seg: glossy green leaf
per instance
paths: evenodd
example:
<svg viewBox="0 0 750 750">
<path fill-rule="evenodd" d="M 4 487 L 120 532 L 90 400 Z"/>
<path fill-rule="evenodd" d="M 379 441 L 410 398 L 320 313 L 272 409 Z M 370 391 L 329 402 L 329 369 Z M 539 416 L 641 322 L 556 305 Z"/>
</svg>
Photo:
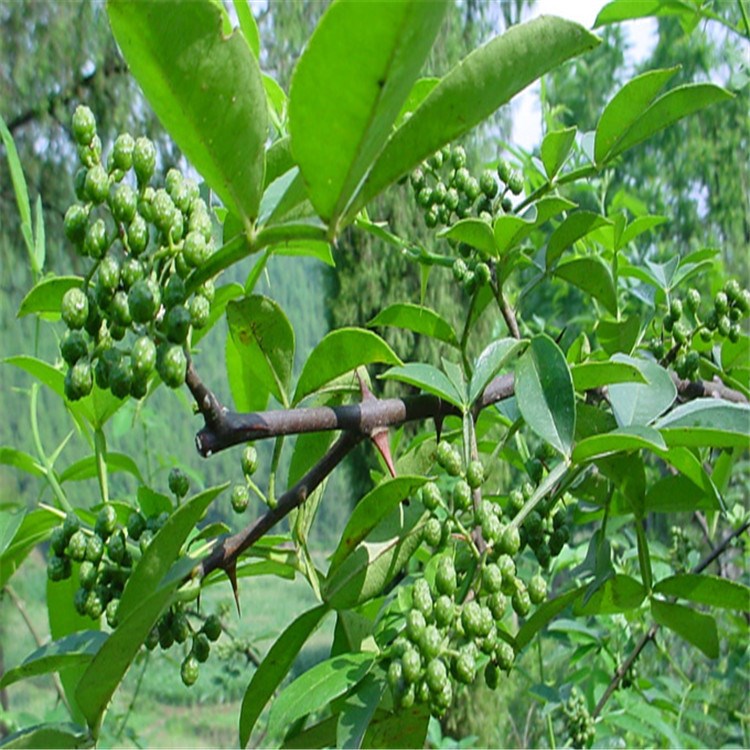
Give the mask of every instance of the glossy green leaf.
<svg viewBox="0 0 750 750">
<path fill-rule="evenodd" d="M 370 4 L 363 18 L 361 5 L 342 2 L 331 5 L 317 26 L 296 66 L 292 81 L 289 108 L 289 125 L 293 152 L 307 184 L 311 200 L 321 218 L 334 223 L 342 213 L 389 136 L 394 122 L 429 54 L 447 7 L 445 2 L 410 2 Z M 333 150 L 327 146 L 331 143 L 337 144 Z"/>
<path fill-rule="evenodd" d="M 623 86 L 604 109 L 596 129 L 595 150 L 595 162 L 601 165 L 618 153 L 617 148 L 630 129 L 646 111 L 663 87 L 677 73 L 678 67 L 649 71 L 634 78 Z"/>
<path fill-rule="evenodd" d="M 151 542 L 135 566 L 123 590 L 117 616 L 125 620 L 136 609 L 140 601 L 144 600 L 158 585 L 166 575 L 179 555 L 181 549 L 189 534 L 203 516 L 209 505 L 230 483 L 228 483 L 207 489 L 185 501 L 172 513 L 167 521 L 154 536 Z"/>
<path fill-rule="evenodd" d="M 583 210 L 579 210 L 570 214 L 554 231 L 549 239 L 546 251 L 545 262 L 548 269 L 554 266 L 565 250 L 579 240 L 600 227 L 610 225 L 609 220 L 599 214 Z"/>
<path fill-rule="evenodd" d="M 646 481 L 645 468 L 643 460 L 639 454 L 629 453 L 607 454 L 596 459 L 596 465 L 601 473 L 611 481 L 615 492 L 624 498 L 627 504 L 623 511 L 634 513 L 637 519 L 643 518 L 645 511 Z"/>
<path fill-rule="evenodd" d="M 722 501 L 718 490 L 713 480 L 713 473 L 709 475 L 702 462 L 690 448 L 681 446 L 676 446 L 660 452 L 659 455 L 704 492 L 715 499 L 716 503 L 720 505 Z"/>
<path fill-rule="evenodd" d="M 592 436 L 581 441 L 577 444 L 573 452 L 572 458 L 575 463 L 587 460 L 593 457 L 611 453 L 626 452 L 643 449 L 658 450 L 666 450 L 666 445 L 660 433 L 653 428 L 642 425 L 634 425 L 619 428 L 607 433 Z"/>
<path fill-rule="evenodd" d="M 572 127 L 549 132 L 545 136 L 541 145 L 541 157 L 547 177 L 551 179 L 557 174 L 567 158 L 575 139 L 576 131 L 576 127 Z"/>
<path fill-rule="evenodd" d="M 655 227 L 665 223 L 669 220 L 666 216 L 649 215 L 638 217 L 624 229 L 619 239 L 617 246 L 618 248 L 623 247 L 640 235 L 650 230 Z"/>
<path fill-rule="evenodd" d="M 12 542 L 26 514 L 26 509 L 19 504 L 4 504 L 0 509 L 0 555 L 3 554 Z"/>
<path fill-rule="evenodd" d="M 394 303 L 380 312 L 367 324 L 372 327 L 381 326 L 392 326 L 406 329 L 447 343 L 455 347 L 459 345 L 456 335 L 451 325 L 440 315 L 428 307 L 407 303 Z"/>
<path fill-rule="evenodd" d="M 325 660 L 301 675 L 278 696 L 272 705 L 269 716 L 268 731 L 271 736 L 279 735 L 296 720 L 327 705 L 332 700 L 351 689 L 365 677 L 375 662 L 375 653 L 362 653 L 341 655 Z"/>
<path fill-rule="evenodd" d="M 264 391 L 272 394 L 281 404 L 288 405 L 295 346 L 294 331 L 282 309 L 275 301 L 260 295 L 252 295 L 227 303 L 227 320 L 231 337 L 241 360 L 245 387 Z"/>
<path fill-rule="evenodd" d="M 585 604 L 581 603 L 575 607 L 577 614 L 588 615 L 603 615 L 620 613 L 637 609 L 642 603 L 646 596 L 646 589 L 640 582 L 629 576 L 618 574 L 606 581 L 588 600 Z"/>
<path fill-rule="evenodd" d="M 69 481 L 80 481 L 97 477 L 97 464 L 95 455 L 90 455 L 67 466 L 59 476 L 60 484 Z M 107 451 L 106 458 L 106 465 L 109 473 L 126 472 L 137 478 L 142 484 L 144 480 L 134 460 L 127 454 L 111 451 Z"/>
<path fill-rule="evenodd" d="M 671 630 L 688 642 L 697 647 L 709 658 L 717 658 L 719 654 L 719 648 L 718 633 L 715 619 L 709 615 L 703 614 L 683 605 L 652 599 L 651 604 L 651 609 L 654 619 L 658 624 Z"/>
<path fill-rule="evenodd" d="M 359 683 L 355 691 L 347 698 L 342 707 L 339 715 L 337 727 L 337 748 L 360 748 L 371 720 L 377 709 L 385 689 L 385 684 L 383 680 L 378 680 L 371 672 Z"/>
<path fill-rule="evenodd" d="M 399 505 L 370 532 L 365 540 L 358 545 L 332 573 L 326 580 L 323 592 L 324 600 L 334 609 L 349 609 L 380 594 L 387 585 L 402 569 L 421 542 L 421 522 L 425 514 L 420 504 L 413 503 L 408 506 Z"/>
<path fill-rule="evenodd" d="M 304 613 L 295 619 L 278 638 L 253 674 L 244 695 L 240 712 L 239 729 L 240 747 L 246 747 L 250 739 L 254 727 L 263 709 L 285 677 L 303 645 L 318 626 L 324 616 L 329 610 L 326 605 L 321 605 Z"/>
<path fill-rule="evenodd" d="M 654 586 L 654 592 L 689 600 L 696 603 L 721 608 L 743 611 L 750 611 L 750 587 L 722 577 L 705 574 L 697 574 L 685 573 L 671 576 L 660 581 Z"/>
<path fill-rule="evenodd" d="M 18 318 L 32 313 L 37 314 L 42 313 L 55 315 L 59 317 L 63 295 L 69 289 L 75 287 L 82 288 L 83 278 L 76 276 L 50 276 L 35 284 L 26 295 L 19 306 Z"/>
<path fill-rule="evenodd" d="M 630 354 L 635 346 L 640 330 L 640 319 L 636 314 L 618 321 L 602 319 L 598 321 L 596 328 L 597 337 L 606 354 L 613 355 L 619 352 Z"/>
<path fill-rule="evenodd" d="M 265 189 L 260 202 L 258 221 L 260 225 L 266 223 L 272 215 L 279 217 L 283 215 L 305 197 L 304 190 L 291 201 L 285 198 L 292 189 L 294 183 L 301 180 L 299 168 L 294 166 L 269 184 Z"/>
<path fill-rule="evenodd" d="M 71 666 L 77 666 L 88 663 L 93 657 L 108 636 L 100 631 L 96 630 L 85 630 L 64 637 L 46 644 L 38 648 L 27 657 L 19 666 L 8 669 L 0 680 L 0 688 L 4 688 L 13 683 L 29 677 L 52 672 L 58 672 Z"/>
<path fill-rule="evenodd" d="M 388 713 L 374 719 L 368 728 L 362 743 L 363 748 L 389 748 L 393 750 L 425 747 L 430 715 L 428 707 L 423 704 L 416 704 L 410 708 L 403 709 L 396 713 Z"/>
<path fill-rule="evenodd" d="M 332 555 L 329 572 L 329 576 L 370 532 L 403 501 L 408 499 L 427 481 L 425 477 L 413 476 L 398 476 L 384 481 L 364 496 L 357 504 L 351 514 L 336 549 Z"/>
<path fill-rule="evenodd" d="M 473 218 L 466 218 L 458 221 L 445 230 L 439 233 L 438 237 L 465 243 L 492 257 L 496 257 L 497 253 L 493 229 L 488 222 Z"/>
<path fill-rule="evenodd" d="M 581 26 L 559 18 L 547 16 L 516 25 L 468 55 L 445 76 L 408 120 L 394 133 L 381 152 L 349 212 L 351 216 L 384 189 L 447 143 L 451 142 L 470 130 L 538 78 L 567 60 L 595 47 L 600 41 Z M 544 55 L 537 54 L 543 49 Z"/>
<path fill-rule="evenodd" d="M 514 215 L 501 215 L 495 221 L 493 228 L 493 232 L 496 250 L 496 254 L 501 257 L 510 250 L 518 243 L 534 230 L 535 223 Z"/>
<path fill-rule="evenodd" d="M 607 361 L 589 361 L 571 366 L 571 373 L 576 391 L 584 391 L 618 383 L 626 383 L 631 382 L 644 384 L 648 382 L 636 365 L 625 362 Z"/>
<path fill-rule="evenodd" d="M 721 503 L 716 491 L 702 488 L 683 475 L 673 475 L 663 477 L 652 484 L 647 491 L 645 499 L 645 512 L 662 512 L 666 513 L 691 512 L 698 510 L 721 510 Z"/>
<path fill-rule="evenodd" d="M 594 23 L 594 28 L 609 24 L 653 16 L 694 16 L 703 10 L 696 4 L 682 0 L 613 0 L 601 9 Z"/>
<path fill-rule="evenodd" d="M 12 466 L 33 476 L 43 476 L 44 472 L 43 467 L 38 463 L 34 457 L 25 452 L 9 446 L 0 446 L 0 465 Z"/>
<path fill-rule="evenodd" d="M 338 719 L 338 715 L 333 715 L 308 727 L 297 733 L 293 733 L 293 736 L 287 736 L 281 746 L 282 750 L 311 750 L 317 748 L 332 748 L 336 746 L 336 736 Z"/>
<path fill-rule="evenodd" d="M 717 399 L 701 398 L 678 406 L 656 422 L 654 426 L 660 430 L 668 446 L 699 446 L 710 445 L 716 447 L 747 447 L 750 443 L 750 407 L 745 404 L 737 404 Z"/>
<path fill-rule="evenodd" d="M 52 722 L 39 724 L 24 728 L 5 737 L 0 744 L 4 748 L 24 749 L 51 748 L 62 750 L 92 747 L 93 740 L 85 729 L 75 724 L 66 722 Z"/>
<path fill-rule="evenodd" d="M 463 400 L 459 392 L 454 385 L 442 371 L 431 365 L 419 363 L 408 363 L 402 366 L 392 367 L 379 377 L 383 379 L 397 380 L 415 386 L 428 393 L 435 395 L 459 408 L 463 408 Z"/>
<path fill-rule="evenodd" d="M 130 69 L 157 115 L 180 149 L 230 210 L 249 224 L 257 215 L 263 184 L 265 140 L 267 136 L 267 112 L 266 97 L 257 60 L 239 29 L 227 36 L 222 32 L 222 11 L 208 0 L 193 1 L 188 14 L 180 0 L 165 0 L 159 3 L 131 3 L 124 0 L 109 0 L 107 7 L 112 30 Z M 242 159 L 237 156 L 237 137 L 242 140 Z"/>
<path fill-rule="evenodd" d="M 260 41 L 258 28 L 248 0 L 233 0 L 233 4 L 241 32 L 256 59 L 260 58 Z"/>
<path fill-rule="evenodd" d="M 0 556 L 0 588 L 2 588 L 35 546 L 48 538 L 53 528 L 60 523 L 60 519 L 57 515 L 43 509 L 38 509 L 29 512 L 24 516 L 19 524 L 13 523 L 15 531 L 10 542 L 5 541 L 6 547 Z"/>
<path fill-rule="evenodd" d="M 293 402 L 298 403 L 304 398 L 335 378 L 360 366 L 377 362 L 399 366 L 402 362 L 388 344 L 373 332 L 357 328 L 343 328 L 328 333 L 313 350 L 306 361 L 299 378 Z"/>
<path fill-rule="evenodd" d="M 515 393 L 518 407 L 528 426 L 541 438 L 565 455 L 570 455 L 575 431 L 575 397 L 572 378 L 564 355 L 557 344 L 548 335 L 542 334 L 533 338 L 527 351 L 520 359 L 516 370 Z"/>
<path fill-rule="evenodd" d="M 613 315 L 617 315 L 617 294 L 613 277 L 609 266 L 597 256 L 575 258 L 559 264 L 554 271 L 555 276 L 565 280 L 587 293 L 597 300 Z"/>
<path fill-rule="evenodd" d="M 404 121 L 406 115 L 414 112 L 422 103 L 440 81 L 438 77 L 426 77 L 419 79 L 414 83 L 406 100 L 402 107 L 396 122 L 397 127 Z"/>
<path fill-rule="evenodd" d="M 546 601 L 536 609 L 532 615 L 527 619 L 517 633 L 515 640 L 519 650 L 525 647 L 533 639 L 535 635 L 563 610 L 582 596 L 585 587 L 579 587 Z"/>
<path fill-rule="evenodd" d="M 486 347 L 477 359 L 469 386 L 469 403 L 473 404 L 496 374 L 507 364 L 508 360 L 526 345 L 525 341 L 510 338 L 506 338 L 493 342 Z"/>
<path fill-rule="evenodd" d="M 199 561 L 188 557 L 182 557 L 171 569 L 166 577 L 160 581 L 155 581 L 150 588 L 143 590 L 142 599 L 134 602 L 127 615 L 123 616 L 117 628 L 104 643 L 91 662 L 81 678 L 76 691 L 76 699 L 90 727 L 96 726 L 148 634 L 171 599 L 172 595 Z"/>
<path fill-rule="evenodd" d="M 639 367 L 648 384 L 634 383 L 613 384 L 609 389 L 609 398 L 612 409 L 619 426 L 640 425 L 648 425 L 671 406 L 676 396 L 676 388 L 669 373 L 663 368 L 651 360 L 633 358 L 617 353 L 612 360 L 626 363 Z"/>
</svg>

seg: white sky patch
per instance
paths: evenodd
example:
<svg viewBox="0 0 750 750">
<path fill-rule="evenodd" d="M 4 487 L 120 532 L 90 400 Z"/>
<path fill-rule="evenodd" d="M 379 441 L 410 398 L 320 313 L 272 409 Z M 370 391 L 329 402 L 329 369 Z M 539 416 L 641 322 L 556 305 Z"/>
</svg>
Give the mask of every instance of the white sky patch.
<svg viewBox="0 0 750 750">
<path fill-rule="evenodd" d="M 525 90 L 514 99 L 512 105 L 513 118 L 512 143 L 530 152 L 540 144 L 543 136 L 541 110 L 539 95 L 541 85 L 537 82 Z M 576 22 L 590 29 L 602 7 L 606 4 L 608 0 L 536 0 L 531 11 L 526 13 L 529 18 L 545 14 L 559 16 Z M 650 55 L 657 41 L 657 21 L 653 17 L 623 23 L 627 47 L 626 52 L 626 62 L 630 70 Z"/>
</svg>

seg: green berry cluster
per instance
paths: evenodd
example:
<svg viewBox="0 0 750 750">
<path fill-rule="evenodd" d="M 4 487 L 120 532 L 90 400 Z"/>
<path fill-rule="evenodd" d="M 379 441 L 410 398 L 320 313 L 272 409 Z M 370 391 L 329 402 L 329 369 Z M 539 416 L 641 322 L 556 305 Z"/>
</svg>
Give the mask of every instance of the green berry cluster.
<svg viewBox="0 0 750 750">
<path fill-rule="evenodd" d="M 585 748 L 590 746 L 593 742 L 595 734 L 594 722 L 589 713 L 584 697 L 577 689 L 573 688 L 569 698 L 563 706 L 569 738 L 574 748 Z"/>
<path fill-rule="evenodd" d="M 79 614 L 98 620 L 104 614 L 110 627 L 115 628 L 117 624 L 117 610 L 123 589 L 132 571 L 134 562 L 149 545 L 153 536 L 169 518 L 166 512 L 146 518 L 137 509 L 131 512 L 125 525 L 120 524 L 114 506 L 106 503 L 98 513 L 93 529 L 84 527 L 75 513 L 67 513 L 63 523 L 52 531 L 47 568 L 48 578 L 54 582 L 71 578 L 76 565 L 79 587 L 74 596 L 74 605 Z"/>
<path fill-rule="evenodd" d="M 750 289 L 743 289 L 735 279 L 730 279 L 715 296 L 710 307 L 701 309 L 701 296 L 697 289 L 690 288 L 683 299 L 673 296 L 667 313 L 662 320 L 660 335 L 651 341 L 651 351 L 658 360 L 673 359 L 675 372 L 682 378 L 695 379 L 699 376 L 701 357 L 693 345 L 698 337 L 705 345 L 727 339 L 736 344 L 742 333 L 741 320 L 750 314 Z"/>
<path fill-rule="evenodd" d="M 671 543 L 669 551 L 669 558 L 673 568 L 678 572 L 684 572 L 688 571 L 690 564 L 689 556 L 693 548 L 692 543 L 685 529 L 676 525 L 671 527 L 670 531 Z"/>
<path fill-rule="evenodd" d="M 404 617 L 403 629 L 386 652 L 388 679 L 397 704 L 407 707 L 416 702 L 428 704 L 432 713 L 440 715 L 448 709 L 458 686 L 473 684 L 481 670 L 488 687 L 495 689 L 501 671 L 512 668 L 515 657 L 503 620 L 511 610 L 521 617 L 528 616 L 533 606 L 542 604 L 547 596 L 547 581 L 539 570 L 524 581 L 515 564 L 522 549 L 522 535 L 539 549 L 546 549 L 546 565 L 553 554 L 546 538 L 565 528 L 554 537 L 560 541 L 556 555 L 567 540 L 564 514 L 558 513 L 546 524 L 539 515 L 539 530 L 519 530 L 510 522 L 526 498 L 520 490 L 520 506 L 509 503 L 505 513 L 499 503 L 484 500 L 475 508 L 474 494 L 486 482 L 482 462 L 473 459 L 464 467 L 459 451 L 447 441 L 440 441 L 436 450 L 436 463 L 446 475 L 423 486 L 418 495 L 430 515 L 423 528 L 423 540 L 434 552 L 430 564 L 431 574 L 416 580 L 408 592 L 411 604 Z M 481 530 L 484 546 L 481 553 L 473 540 L 477 530 Z"/>
<path fill-rule="evenodd" d="M 491 223 L 495 217 L 512 211 L 512 202 L 509 194 L 520 195 L 523 191 L 523 180 L 519 173 L 513 171 L 508 163 L 501 158 L 496 171 L 484 170 L 478 179 L 472 175 L 466 167 L 467 159 L 465 151 L 461 146 L 445 146 L 411 173 L 410 182 L 417 203 L 424 211 L 424 219 L 427 226 L 433 228 L 439 225 L 448 226 L 458 220 L 474 216 Z"/>
<path fill-rule="evenodd" d="M 92 262 L 81 287 L 70 288 L 62 298 L 61 315 L 68 329 L 60 342 L 60 351 L 68 367 L 64 390 L 71 401 L 89 395 L 94 383 L 120 397 L 144 398 L 154 370 L 169 387 L 178 388 L 186 379 L 186 352 L 192 330 L 207 325 L 215 289 L 211 280 L 189 295 L 184 281 L 192 270 L 203 265 L 213 252 L 211 219 L 207 205 L 200 196 L 197 184 L 175 169 L 169 169 L 162 188 L 151 186 L 156 164 L 156 150 L 150 139 L 121 134 L 115 141 L 105 167 L 94 116 L 88 107 L 78 106 L 73 116 L 73 130 L 81 166 L 75 177 L 76 202 L 65 213 L 64 232 L 78 254 Z"/>
<path fill-rule="evenodd" d="M 244 513 L 249 504 L 251 478 L 256 471 L 258 466 L 258 457 L 256 448 L 251 445 L 247 445 L 244 450 L 241 459 L 241 464 L 243 473 L 245 480 L 245 484 L 237 484 L 233 487 L 231 495 L 231 505 L 235 513 L 240 514 Z"/>
</svg>

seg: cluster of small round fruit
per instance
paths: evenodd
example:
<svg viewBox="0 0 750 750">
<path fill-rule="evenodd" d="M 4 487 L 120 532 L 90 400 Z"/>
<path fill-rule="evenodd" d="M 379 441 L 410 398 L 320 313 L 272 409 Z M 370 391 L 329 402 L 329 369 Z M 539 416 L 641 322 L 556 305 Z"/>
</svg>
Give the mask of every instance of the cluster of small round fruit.
<svg viewBox="0 0 750 750">
<path fill-rule="evenodd" d="M 52 530 L 47 566 L 48 577 L 52 582 L 70 578 L 76 564 L 79 587 L 74 596 L 74 605 L 79 614 L 98 620 L 104 614 L 110 627 L 114 628 L 118 625 L 117 610 L 123 589 L 132 571 L 134 563 L 150 544 L 154 536 L 168 519 L 169 513 L 165 511 L 145 517 L 138 509 L 131 509 L 125 524 L 120 523 L 114 504 L 106 503 L 99 512 L 92 529 L 84 526 L 77 515 L 71 512 L 67 514 L 62 524 Z M 178 470 L 172 470 L 169 479 L 170 490 L 178 497 L 186 495 L 189 485 L 187 477 Z"/>
<path fill-rule="evenodd" d="M 186 381 L 186 351 L 191 331 L 207 325 L 214 293 L 213 283 L 208 281 L 189 294 L 185 281 L 192 270 L 203 265 L 212 253 L 212 218 L 195 182 L 175 169 L 168 170 L 163 187 L 155 189 L 151 184 L 157 162 L 154 144 L 145 137 L 134 139 L 128 132 L 117 136 L 105 167 L 102 162 L 102 148 L 92 111 L 81 105 L 75 111 L 72 124 L 81 166 L 75 177 L 76 202 L 65 212 L 64 231 L 79 255 L 93 261 L 80 288 L 76 285 L 64 293 L 60 312 L 68 329 L 59 346 L 68 368 L 64 389 L 69 400 L 79 399 L 89 394 L 94 383 L 120 398 L 145 396 L 154 369 L 166 384 L 174 389 Z M 124 339 L 131 332 L 131 342 Z"/>
<path fill-rule="evenodd" d="M 733 343 L 739 341 L 742 331 L 740 320 L 750 314 L 750 290 L 742 288 L 735 279 L 730 279 L 715 296 L 711 308 L 706 312 L 701 311 L 701 296 L 697 289 L 691 287 L 683 300 L 675 296 L 671 299 L 668 312 L 662 322 L 662 336 L 652 341 L 651 349 L 656 359 L 663 360 L 667 356 L 673 357 L 675 372 L 682 378 L 698 378 L 701 358 L 699 352 L 692 346 L 697 336 L 705 345 L 717 340 L 727 339 Z"/>
<path fill-rule="evenodd" d="M 569 738 L 574 748 L 585 748 L 590 746 L 595 736 L 594 722 L 588 710 L 585 699 L 581 693 L 574 686 L 569 698 L 563 706 Z"/>
<path fill-rule="evenodd" d="M 241 463 L 243 474 L 245 478 L 245 483 L 241 484 L 237 484 L 232 488 L 231 497 L 231 505 L 235 513 L 240 514 L 244 513 L 248 506 L 250 497 L 250 487 L 254 486 L 251 478 L 256 471 L 258 466 L 258 457 L 256 448 L 251 445 L 247 445 L 244 450 L 241 459 Z"/>
<path fill-rule="evenodd" d="M 513 524 L 503 522 L 503 511 L 499 503 L 483 500 L 478 508 L 474 508 L 474 492 L 483 485 L 485 477 L 481 462 L 472 460 L 464 470 L 458 450 L 445 440 L 437 445 L 436 461 L 448 476 L 442 483 L 449 488 L 446 499 L 437 482 L 428 482 L 420 491 L 421 500 L 430 515 L 424 526 L 423 538 L 435 553 L 423 577 L 417 579 L 409 590 L 410 606 L 404 617 L 403 632 L 397 636 L 386 653 L 389 685 L 399 706 L 409 706 L 415 702 L 428 703 L 433 714 L 440 715 L 450 706 L 457 684 L 473 684 L 482 665 L 487 686 L 497 687 L 500 672 L 511 668 L 515 658 L 513 642 L 503 622 L 509 607 L 520 617 L 527 617 L 533 606 L 545 602 L 548 584 L 540 571 L 523 580 L 515 564 L 523 545 L 528 542 L 547 566 L 554 546 L 545 539 L 546 524 L 541 514 L 529 527 L 524 523 L 521 533 Z M 567 540 L 567 524 L 552 521 L 548 533 L 555 539 L 554 552 L 558 554 Z M 506 510 L 509 520 L 521 509 L 515 501 L 526 498 L 522 490 L 508 502 Z M 483 540 L 482 552 L 474 539 L 479 529 Z"/>
<path fill-rule="evenodd" d="M 512 202 L 508 193 L 519 196 L 523 191 L 523 180 L 520 174 L 514 171 L 506 160 L 500 159 L 496 172 L 484 170 L 479 179 L 471 175 L 466 166 L 467 160 L 465 150 L 460 146 L 445 146 L 411 173 L 410 182 L 418 205 L 424 209 L 425 224 L 431 229 L 439 225 L 448 226 L 455 221 L 473 216 L 489 222 L 493 221 L 496 215 L 511 212 Z"/>
</svg>

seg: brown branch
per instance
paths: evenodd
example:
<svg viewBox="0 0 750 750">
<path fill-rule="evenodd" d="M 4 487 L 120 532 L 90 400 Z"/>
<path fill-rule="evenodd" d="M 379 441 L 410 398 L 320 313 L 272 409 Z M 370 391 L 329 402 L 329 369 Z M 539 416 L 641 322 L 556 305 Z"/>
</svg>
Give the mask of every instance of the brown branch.
<svg viewBox="0 0 750 750">
<path fill-rule="evenodd" d="M 357 433 L 345 432 L 314 467 L 289 490 L 278 498 L 278 504 L 250 525 L 238 533 L 223 539 L 202 562 L 199 569 L 199 576 L 204 577 L 214 570 L 231 568 L 236 562 L 237 558 L 293 510 L 303 504 L 312 493 L 320 484 L 365 436 Z"/>
<path fill-rule="evenodd" d="M 659 629 L 659 623 L 654 623 L 642 637 L 627 658 L 617 669 L 612 679 L 592 714 L 592 718 L 596 718 L 601 712 L 609 699 L 619 686 L 622 679 L 632 666 L 648 643 L 654 639 Z M 750 520 L 734 530 L 692 569 L 691 573 L 700 573 L 721 556 L 734 540 L 750 529 Z"/>
<path fill-rule="evenodd" d="M 685 400 L 690 400 L 707 397 L 721 399 L 735 403 L 748 403 L 748 399 L 739 391 L 729 388 L 717 378 L 711 381 L 705 381 L 701 380 L 693 381 L 679 378 L 676 373 L 670 370 L 670 374 L 677 388 L 679 396 Z"/>
</svg>

